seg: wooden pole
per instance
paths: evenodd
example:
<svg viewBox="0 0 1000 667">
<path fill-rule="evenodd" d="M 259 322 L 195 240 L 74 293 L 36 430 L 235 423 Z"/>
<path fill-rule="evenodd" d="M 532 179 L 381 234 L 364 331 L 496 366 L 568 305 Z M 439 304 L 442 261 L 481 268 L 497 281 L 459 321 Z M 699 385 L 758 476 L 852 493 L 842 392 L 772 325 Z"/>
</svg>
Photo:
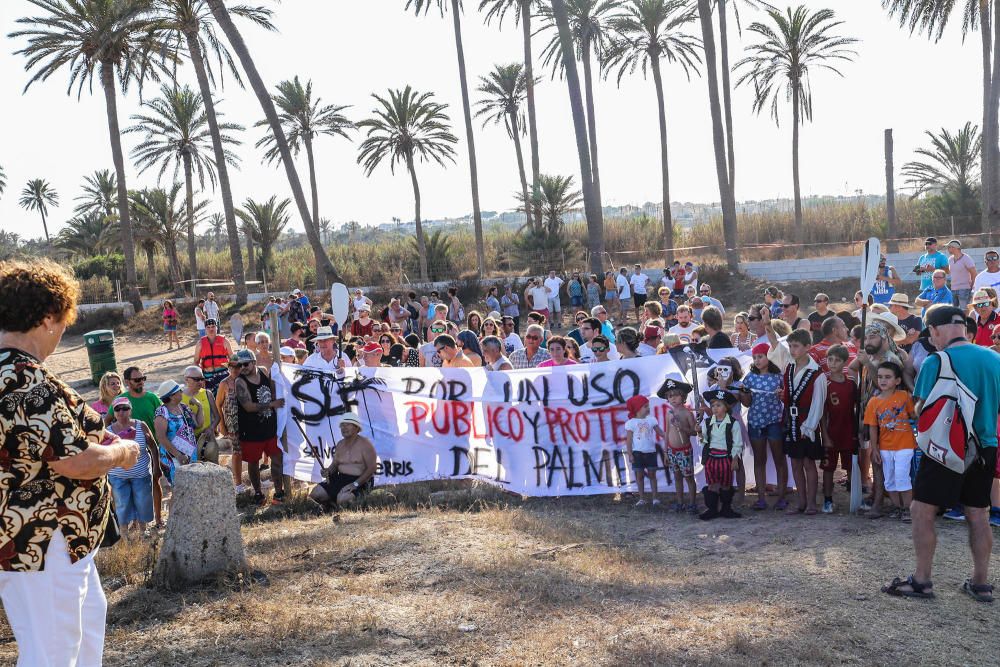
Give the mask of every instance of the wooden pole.
<svg viewBox="0 0 1000 667">
<path fill-rule="evenodd" d="M 886 180 L 887 241 L 887 251 L 893 253 L 898 252 L 898 245 L 895 240 L 898 236 L 895 202 L 893 156 L 893 129 L 885 129 L 884 136 L 885 168 Z"/>
</svg>

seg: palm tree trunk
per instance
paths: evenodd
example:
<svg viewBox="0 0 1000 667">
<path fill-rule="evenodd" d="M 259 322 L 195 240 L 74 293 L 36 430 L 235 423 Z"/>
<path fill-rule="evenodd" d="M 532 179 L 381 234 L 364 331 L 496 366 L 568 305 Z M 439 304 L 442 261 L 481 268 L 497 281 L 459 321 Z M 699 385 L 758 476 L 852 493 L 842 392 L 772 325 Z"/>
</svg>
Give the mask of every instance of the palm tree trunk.
<svg viewBox="0 0 1000 667">
<path fill-rule="evenodd" d="M 188 254 L 190 278 L 191 282 L 190 293 L 193 297 L 197 297 L 197 261 L 194 216 L 194 206 L 192 160 L 190 154 L 184 153 L 184 162 L 186 197 L 186 211 L 188 238 Z"/>
<path fill-rule="evenodd" d="M 307 135 L 304 140 L 307 157 L 307 161 L 309 170 L 312 204 L 312 215 L 317 234 L 320 240 L 321 247 L 323 243 L 322 235 L 320 229 L 320 221 L 318 209 L 318 190 L 315 167 L 312 142 L 311 138 Z M 314 248 L 314 258 L 316 270 L 316 290 L 327 290 L 327 283 L 325 275 L 321 269 L 322 265 L 323 257 L 316 253 Z"/>
<path fill-rule="evenodd" d="M 147 276 L 148 290 L 151 297 L 158 292 L 158 283 L 156 273 L 154 254 L 154 247 L 148 245 L 144 247 L 146 256 L 147 268 Z"/>
<path fill-rule="evenodd" d="M 212 139 L 215 161 L 222 201 L 232 267 L 231 277 L 234 283 L 237 305 L 241 306 L 247 304 L 247 289 L 239 235 L 225 155 L 210 85 L 204 63 L 203 56 L 196 31 L 184 33 L 205 107 L 207 121 Z"/>
<path fill-rule="evenodd" d="M 168 245 L 169 261 L 171 279 L 174 286 L 174 296 L 178 298 L 183 296 L 183 290 L 181 284 L 181 274 L 179 258 L 177 248 L 176 241 L 171 240 Z"/>
<path fill-rule="evenodd" d="M 667 130 L 664 93 L 660 68 L 659 57 L 651 58 L 651 67 L 657 96 L 661 154 L 662 202 L 662 212 L 665 258 L 668 265 L 672 264 L 674 260 L 672 215 L 670 205 Z"/>
<path fill-rule="evenodd" d="M 796 233 L 801 237 L 803 232 L 802 225 L 802 212 L 799 165 L 799 157 L 800 93 L 798 82 L 792 81 L 792 90 L 793 121 L 792 134 L 792 157 L 794 212 L 794 221 Z M 800 237 L 799 242 L 803 242 Z"/>
<path fill-rule="evenodd" d="M 729 61 L 728 46 L 727 13 L 726 0 L 718 0 L 718 6 L 720 30 L 721 70 L 723 100 L 725 119 L 728 167 L 729 185 L 735 201 L 735 164 L 733 130 L 733 122 L 731 98 L 731 85 L 730 78 L 731 70 Z"/>
<path fill-rule="evenodd" d="M 728 269 L 732 271 L 739 270 L 739 257 L 735 200 L 729 182 L 722 112 L 720 98 L 710 0 L 698 0 L 698 12 L 701 25 L 710 104 L 717 177 L 719 185 L 723 216 L 722 222 Z"/>
<path fill-rule="evenodd" d="M 584 78 L 584 88 L 586 99 L 588 135 L 592 168 L 592 176 L 595 195 L 599 203 L 602 201 L 601 194 L 598 158 L 596 124 L 590 56 L 591 46 L 589 38 L 584 38 L 582 51 Z"/>
<path fill-rule="evenodd" d="M 516 155 L 526 215 L 526 224 L 528 229 L 532 229 L 532 209 L 531 200 L 529 197 L 522 148 L 520 139 L 516 113 L 512 111 L 508 113 Z"/>
<path fill-rule="evenodd" d="M 478 177 L 477 160 L 474 140 L 473 125 L 469 96 L 461 26 L 460 4 L 459 0 L 452 0 L 452 13 L 461 90 L 469 156 L 473 211 L 473 219 L 478 270 L 478 277 L 483 278 L 485 266 L 485 252 L 478 184 Z"/>
<path fill-rule="evenodd" d="M 527 80 L 526 91 L 529 139 L 531 156 L 532 180 L 532 193 L 539 183 L 540 164 L 535 103 L 533 65 L 531 42 L 531 0 L 521 0 L 521 14 L 522 34 L 524 46 L 524 69 Z M 534 211 L 537 227 L 541 228 L 541 207 L 536 207 Z"/>
<path fill-rule="evenodd" d="M 986 232 L 987 245 L 992 246 L 994 232 L 1000 222 L 1000 146 L 998 142 L 1000 138 L 1000 84 L 997 80 L 996 74 L 1000 69 L 1000 4 L 993 2 L 995 14 L 993 18 L 993 61 L 992 65 L 989 107 L 989 161 L 983 165 L 985 170 L 988 166 L 990 182 L 988 194 L 989 198 L 989 205 Z"/>
<path fill-rule="evenodd" d="M 422 228 L 420 212 L 421 201 L 418 181 L 416 176 L 414 163 L 412 155 L 407 155 L 406 160 L 407 168 L 410 174 L 414 197 L 415 211 L 415 231 L 417 242 L 418 258 L 421 280 L 424 283 L 429 282 L 425 240 Z"/>
<path fill-rule="evenodd" d="M 42 220 L 44 235 L 45 233 L 46 243 L 49 244 L 50 242 L 50 237 L 47 228 L 47 224 L 44 209 L 40 205 L 39 210 Z"/>
<path fill-rule="evenodd" d="M 101 66 L 100 77 L 105 96 L 107 117 L 114 167 L 116 172 L 119 222 L 126 276 L 125 277 L 127 297 L 137 313 L 141 311 L 143 307 L 137 284 L 134 241 L 128 205 L 128 195 L 117 113 L 114 67 L 113 63 L 103 62 Z"/>
<path fill-rule="evenodd" d="M 990 225 L 990 203 L 993 199 L 993 179 L 991 178 L 993 170 L 993 154 L 990 150 L 990 133 L 992 124 L 990 122 L 990 100 L 993 94 L 993 64 L 991 58 L 993 47 L 993 34 L 990 29 L 990 2 L 979 2 L 979 34 L 982 40 L 983 48 L 983 121 L 982 142 L 980 149 L 982 153 L 980 160 L 982 164 L 980 190 L 979 195 L 981 206 L 982 231 L 986 232 Z"/>
<path fill-rule="evenodd" d="M 330 282 L 341 282 L 341 277 L 330 261 L 320 241 L 316 227 L 310 221 L 308 206 L 290 151 L 286 137 L 275 109 L 274 104 L 239 31 L 233 23 L 223 0 L 207 0 L 215 20 L 226 36 L 241 63 L 253 90 L 267 118 L 287 176 L 291 190 L 310 244 L 316 256 L 320 257 L 322 271 Z"/>
<path fill-rule="evenodd" d="M 252 236 L 248 231 L 246 234 L 246 241 L 248 261 L 249 276 L 251 281 L 257 281 L 257 269 L 255 249 Z"/>
<path fill-rule="evenodd" d="M 564 0 L 552 0 L 552 9 L 560 36 L 561 48 L 570 100 L 581 172 L 581 181 L 588 232 L 589 269 L 591 273 L 602 274 L 604 249 L 603 221 L 600 198 L 594 187 L 589 142 L 573 42 L 570 34 L 567 12 Z"/>
</svg>

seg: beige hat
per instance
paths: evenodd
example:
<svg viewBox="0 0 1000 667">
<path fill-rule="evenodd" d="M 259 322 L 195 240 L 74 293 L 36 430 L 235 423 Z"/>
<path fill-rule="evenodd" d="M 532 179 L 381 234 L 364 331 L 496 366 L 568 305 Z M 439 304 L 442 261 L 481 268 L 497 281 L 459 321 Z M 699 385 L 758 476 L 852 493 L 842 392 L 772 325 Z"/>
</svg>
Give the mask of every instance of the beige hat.
<svg viewBox="0 0 1000 667">
<path fill-rule="evenodd" d="M 980 288 L 975 293 L 973 297 L 972 302 L 976 303 L 983 302 L 987 302 L 994 303 L 994 299 L 986 289 Z"/>
<path fill-rule="evenodd" d="M 872 313 L 869 322 L 870 323 L 878 322 L 887 328 L 894 341 L 900 341 L 906 338 L 907 334 L 898 324 L 898 318 L 893 314 L 888 312 L 880 313 Z"/>
<path fill-rule="evenodd" d="M 328 326 L 321 326 L 317 328 L 316 336 L 313 339 L 314 342 L 318 342 L 324 340 L 332 339 L 338 337 L 332 332 L 332 327 Z"/>
<path fill-rule="evenodd" d="M 915 307 L 910 304 L 908 295 L 898 292 L 893 294 L 888 303 L 891 306 L 900 306 L 908 309 L 912 309 Z"/>
</svg>

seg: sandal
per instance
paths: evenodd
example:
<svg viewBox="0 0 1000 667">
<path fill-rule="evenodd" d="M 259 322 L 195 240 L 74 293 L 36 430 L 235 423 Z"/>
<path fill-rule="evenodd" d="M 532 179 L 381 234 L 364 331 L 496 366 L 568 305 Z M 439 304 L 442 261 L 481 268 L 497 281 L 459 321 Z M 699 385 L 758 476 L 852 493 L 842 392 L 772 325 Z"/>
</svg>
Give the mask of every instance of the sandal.
<svg viewBox="0 0 1000 667">
<path fill-rule="evenodd" d="M 804 507 L 789 507 L 785 512 L 785 514 L 790 516 L 795 515 L 801 514 L 806 511 Z"/>
<path fill-rule="evenodd" d="M 916 582 L 912 575 L 903 580 L 897 577 L 888 585 L 881 588 L 881 591 L 891 596 L 900 597 L 924 599 L 933 599 L 935 595 L 932 589 L 933 584 L 930 581 L 923 583 Z M 908 586 L 910 590 L 904 590 L 902 586 Z"/>
<path fill-rule="evenodd" d="M 784 498 L 780 498 L 774 506 L 774 511 L 781 511 L 787 509 L 788 505 L 788 501 Z"/>
<path fill-rule="evenodd" d="M 912 521 L 910 510 L 904 509 L 900 515 L 900 520 L 904 523 L 911 523 Z"/>
<path fill-rule="evenodd" d="M 762 499 L 759 499 L 752 507 L 752 509 L 757 511 L 769 509 L 766 500 Z"/>
<path fill-rule="evenodd" d="M 804 511 L 804 514 L 808 516 L 812 516 L 817 514 L 818 512 L 816 508 L 809 508 Z"/>
<path fill-rule="evenodd" d="M 993 595 L 993 586 L 989 584 L 973 584 L 970 578 L 963 583 L 962 590 L 979 602 L 992 604 L 994 600 Z"/>
</svg>

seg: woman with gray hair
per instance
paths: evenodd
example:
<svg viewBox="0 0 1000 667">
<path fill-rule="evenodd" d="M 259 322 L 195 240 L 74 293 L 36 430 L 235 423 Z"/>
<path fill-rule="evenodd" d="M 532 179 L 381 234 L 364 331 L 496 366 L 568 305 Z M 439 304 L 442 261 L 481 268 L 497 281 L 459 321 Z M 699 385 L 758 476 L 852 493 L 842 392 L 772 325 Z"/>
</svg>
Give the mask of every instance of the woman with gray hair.
<svg viewBox="0 0 1000 667">
<path fill-rule="evenodd" d="M 485 369 L 488 371 L 506 371 L 513 370 L 513 366 L 503 353 L 504 349 L 504 345 L 500 338 L 493 336 L 487 336 L 481 342 Z"/>
</svg>

